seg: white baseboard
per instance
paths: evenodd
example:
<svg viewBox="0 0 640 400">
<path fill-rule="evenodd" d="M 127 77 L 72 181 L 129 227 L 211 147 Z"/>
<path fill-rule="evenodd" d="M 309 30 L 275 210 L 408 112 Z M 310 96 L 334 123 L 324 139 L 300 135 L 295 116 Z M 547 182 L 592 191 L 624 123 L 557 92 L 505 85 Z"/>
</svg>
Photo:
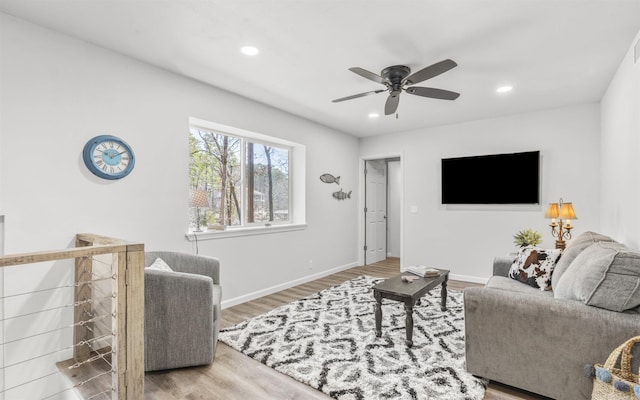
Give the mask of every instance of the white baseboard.
<svg viewBox="0 0 640 400">
<path fill-rule="evenodd" d="M 449 275 L 449 279 L 451 280 L 455 280 L 467 282 L 485 284 L 488 282 L 489 278 L 474 276 L 465 275 L 459 274 L 454 274 L 450 273 Z M 401 272 L 406 272 L 406 269 L 401 268 Z"/>
<path fill-rule="evenodd" d="M 449 274 L 449 279 L 452 280 L 457 280 L 467 282 L 486 284 L 488 282 L 489 278 L 465 275 L 457 274 Z"/>
<path fill-rule="evenodd" d="M 247 302 L 261 297 L 287 289 L 311 281 L 345 270 L 358 266 L 358 262 L 354 262 L 347 264 L 300 278 L 287 282 L 240 296 L 222 301 L 221 304 L 221 308 L 223 309 Z"/>
</svg>

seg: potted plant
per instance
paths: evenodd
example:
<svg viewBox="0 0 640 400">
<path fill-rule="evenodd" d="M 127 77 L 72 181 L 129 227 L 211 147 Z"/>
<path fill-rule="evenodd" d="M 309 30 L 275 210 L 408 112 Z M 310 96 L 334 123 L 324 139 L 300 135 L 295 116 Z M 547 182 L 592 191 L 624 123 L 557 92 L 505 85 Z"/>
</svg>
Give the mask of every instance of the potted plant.
<svg viewBox="0 0 640 400">
<path fill-rule="evenodd" d="M 514 244 L 519 247 L 529 246 L 527 245 L 535 246 L 541 243 L 542 239 L 542 235 L 538 232 L 532 229 L 525 229 L 527 230 L 522 230 L 518 232 L 514 235 Z"/>
</svg>

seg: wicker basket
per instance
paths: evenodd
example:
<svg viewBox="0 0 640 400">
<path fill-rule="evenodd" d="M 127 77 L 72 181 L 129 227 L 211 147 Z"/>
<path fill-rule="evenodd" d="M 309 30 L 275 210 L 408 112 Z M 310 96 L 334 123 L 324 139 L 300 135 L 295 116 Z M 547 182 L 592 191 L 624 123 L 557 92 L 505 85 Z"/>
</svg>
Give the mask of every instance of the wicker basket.
<svg viewBox="0 0 640 400">
<path fill-rule="evenodd" d="M 640 376 L 632 373 L 631 368 L 632 349 L 636 343 L 640 343 L 640 335 L 630 339 L 615 349 L 608 357 L 604 365 L 598 364 L 595 365 L 595 374 L 591 400 L 640 400 Z M 621 354 L 620 368 L 615 368 L 615 365 Z"/>
</svg>

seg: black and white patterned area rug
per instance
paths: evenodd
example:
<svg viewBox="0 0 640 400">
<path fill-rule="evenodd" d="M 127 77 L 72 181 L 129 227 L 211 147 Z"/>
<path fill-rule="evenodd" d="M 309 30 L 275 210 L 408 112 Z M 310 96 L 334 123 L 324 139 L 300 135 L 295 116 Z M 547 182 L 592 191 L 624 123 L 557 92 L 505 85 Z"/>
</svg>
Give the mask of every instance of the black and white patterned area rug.
<svg viewBox="0 0 640 400">
<path fill-rule="evenodd" d="M 448 290 L 447 311 L 440 311 L 440 287 L 436 288 L 422 298 L 421 305 L 414 307 L 414 323 L 413 348 L 405 346 L 405 311 L 402 303 L 383 299 L 382 337 L 376 339 L 375 330 L 374 300 L 371 287 L 382 279 L 362 276 L 281 307 L 221 331 L 219 337 L 222 342 L 274 369 L 340 400 L 407 399 L 452 400 L 474 400 L 483 398 L 487 382 L 473 376 L 465 371 L 464 342 L 464 320 L 462 292 Z"/>
</svg>

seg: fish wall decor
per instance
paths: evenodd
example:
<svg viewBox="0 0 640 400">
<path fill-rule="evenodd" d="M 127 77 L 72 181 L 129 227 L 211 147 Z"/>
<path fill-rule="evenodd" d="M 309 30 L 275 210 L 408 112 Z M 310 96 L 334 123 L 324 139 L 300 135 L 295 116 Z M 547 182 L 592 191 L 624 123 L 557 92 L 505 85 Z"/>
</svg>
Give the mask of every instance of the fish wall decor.
<svg viewBox="0 0 640 400">
<path fill-rule="evenodd" d="M 335 183 L 339 185 L 340 180 L 340 176 L 336 177 L 328 173 L 327 173 L 320 175 L 320 180 L 325 183 L 332 184 L 330 183 Z"/>
<path fill-rule="evenodd" d="M 347 192 L 349 193 L 343 191 L 342 188 L 337 192 L 335 192 L 331 195 L 338 200 L 341 200 L 350 199 L 352 191 Z"/>
</svg>

